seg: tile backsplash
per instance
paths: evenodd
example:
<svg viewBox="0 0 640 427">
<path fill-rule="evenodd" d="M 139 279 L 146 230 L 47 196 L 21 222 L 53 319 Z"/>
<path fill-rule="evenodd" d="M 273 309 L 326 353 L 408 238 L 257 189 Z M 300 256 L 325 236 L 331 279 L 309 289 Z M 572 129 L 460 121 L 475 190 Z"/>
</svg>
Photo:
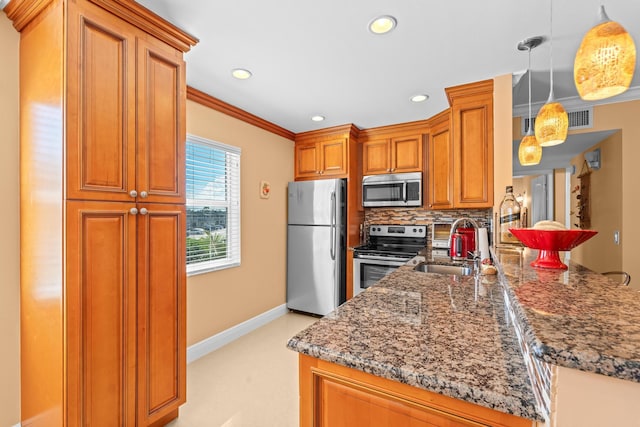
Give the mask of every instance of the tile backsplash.
<svg viewBox="0 0 640 427">
<path fill-rule="evenodd" d="M 419 225 L 430 224 L 434 222 L 452 222 L 461 217 L 471 218 L 478 222 L 481 227 L 491 228 L 492 209 L 470 209 L 448 210 L 425 210 L 414 208 L 370 208 L 365 210 L 365 226 L 373 224 L 414 224 Z"/>
<path fill-rule="evenodd" d="M 444 222 L 451 223 L 457 219 L 462 217 L 474 219 L 480 227 L 486 227 L 489 232 L 489 236 L 492 236 L 492 215 L 493 209 L 469 209 L 447 210 L 425 210 L 417 208 L 370 208 L 365 210 L 365 216 L 364 221 L 365 231 L 370 225 L 377 224 L 407 224 L 426 225 L 435 222 Z M 430 241 L 433 236 L 428 236 Z"/>
</svg>

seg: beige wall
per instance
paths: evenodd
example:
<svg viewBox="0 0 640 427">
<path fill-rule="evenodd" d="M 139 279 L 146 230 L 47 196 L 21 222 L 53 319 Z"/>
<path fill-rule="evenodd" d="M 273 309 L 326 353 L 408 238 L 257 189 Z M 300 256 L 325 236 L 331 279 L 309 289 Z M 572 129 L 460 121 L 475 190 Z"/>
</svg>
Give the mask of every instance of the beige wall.
<svg viewBox="0 0 640 427">
<path fill-rule="evenodd" d="M 0 72 L 0 191 L 5 199 L 3 204 L 2 227 L 0 243 L 0 338 L 2 342 L 0 354 L 0 426 L 10 426 L 19 422 L 20 413 L 19 396 L 19 231 L 19 64 L 19 33 L 15 31 L 6 15 L 0 12 L 0 53 L 2 60 Z"/>
<path fill-rule="evenodd" d="M 593 171 L 589 174 L 590 188 L 589 196 L 590 202 L 590 229 L 598 230 L 598 234 L 583 244 L 574 249 L 571 254 L 573 260 L 597 272 L 618 271 L 622 269 L 622 260 L 623 246 L 614 244 L 613 233 L 617 230 L 622 232 L 622 212 L 621 208 L 622 190 L 622 137 L 621 132 L 616 132 L 608 138 L 586 151 L 590 151 L 599 148 L 601 152 L 601 168 Z M 577 172 L 571 176 L 571 189 L 580 184 L 579 176 L 584 166 L 584 152 L 573 158 L 571 164 L 575 166 Z M 573 224 L 581 224 L 577 214 L 578 192 L 570 194 L 571 223 L 573 228 L 578 228 Z"/>
<path fill-rule="evenodd" d="M 187 343 L 191 345 L 286 302 L 286 197 L 287 183 L 293 180 L 294 150 L 293 142 L 188 100 L 187 109 L 187 133 L 241 148 L 241 266 L 206 274 L 189 277 L 187 283 Z M 270 182 L 272 189 L 270 199 L 260 199 L 259 194 L 259 184 L 262 179 Z"/>
</svg>

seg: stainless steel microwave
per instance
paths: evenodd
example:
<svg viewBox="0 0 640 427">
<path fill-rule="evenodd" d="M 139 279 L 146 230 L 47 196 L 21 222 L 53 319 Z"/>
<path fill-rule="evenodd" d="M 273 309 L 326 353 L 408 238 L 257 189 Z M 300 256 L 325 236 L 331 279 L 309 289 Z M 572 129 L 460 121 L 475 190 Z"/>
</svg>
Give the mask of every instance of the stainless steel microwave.
<svg viewBox="0 0 640 427">
<path fill-rule="evenodd" d="M 415 207 L 422 206 L 422 172 L 389 174 L 364 176 L 362 180 L 362 199 L 363 207 Z"/>
</svg>

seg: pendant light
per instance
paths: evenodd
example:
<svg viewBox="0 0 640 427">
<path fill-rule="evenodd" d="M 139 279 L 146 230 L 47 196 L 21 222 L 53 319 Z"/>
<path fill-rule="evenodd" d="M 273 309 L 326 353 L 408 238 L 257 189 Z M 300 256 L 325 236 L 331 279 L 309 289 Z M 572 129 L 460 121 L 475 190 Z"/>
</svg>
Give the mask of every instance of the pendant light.
<svg viewBox="0 0 640 427">
<path fill-rule="evenodd" d="M 579 94 L 583 100 L 596 100 L 608 98 L 624 92 L 629 88 L 634 73 L 636 60 L 636 50 L 633 40 L 627 31 L 618 23 L 610 20 L 605 11 L 604 6 L 600 6 L 599 13 L 599 23 L 586 33 L 576 54 L 574 65 L 574 80 Z"/>
<path fill-rule="evenodd" d="M 541 147 L 547 147 L 561 144 L 566 140 L 568 131 L 568 115 L 561 103 L 555 101 L 554 95 L 553 70 L 553 19 L 552 21 L 553 10 L 552 6 L 553 0 L 550 0 L 550 93 L 546 104 L 539 111 L 535 121 L 535 136 Z"/>
<path fill-rule="evenodd" d="M 518 50 L 527 50 L 529 55 L 528 75 L 529 117 L 529 126 L 526 134 L 520 143 L 518 153 L 519 162 L 523 166 L 530 166 L 539 164 L 542 156 L 542 148 L 536 138 L 531 125 L 532 118 L 531 111 L 531 50 L 541 44 L 543 40 L 543 38 L 539 36 L 526 39 L 518 44 Z"/>
</svg>

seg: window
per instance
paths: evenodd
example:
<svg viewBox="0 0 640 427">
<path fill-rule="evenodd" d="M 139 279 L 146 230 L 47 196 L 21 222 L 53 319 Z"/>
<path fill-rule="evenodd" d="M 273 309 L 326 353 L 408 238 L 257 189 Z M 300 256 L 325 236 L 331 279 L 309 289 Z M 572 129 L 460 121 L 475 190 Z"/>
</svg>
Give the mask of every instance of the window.
<svg viewBox="0 0 640 427">
<path fill-rule="evenodd" d="M 194 136 L 188 134 L 186 145 L 186 207 L 187 213 L 186 248 L 187 274 L 201 273 L 240 265 L 240 149 Z"/>
</svg>

